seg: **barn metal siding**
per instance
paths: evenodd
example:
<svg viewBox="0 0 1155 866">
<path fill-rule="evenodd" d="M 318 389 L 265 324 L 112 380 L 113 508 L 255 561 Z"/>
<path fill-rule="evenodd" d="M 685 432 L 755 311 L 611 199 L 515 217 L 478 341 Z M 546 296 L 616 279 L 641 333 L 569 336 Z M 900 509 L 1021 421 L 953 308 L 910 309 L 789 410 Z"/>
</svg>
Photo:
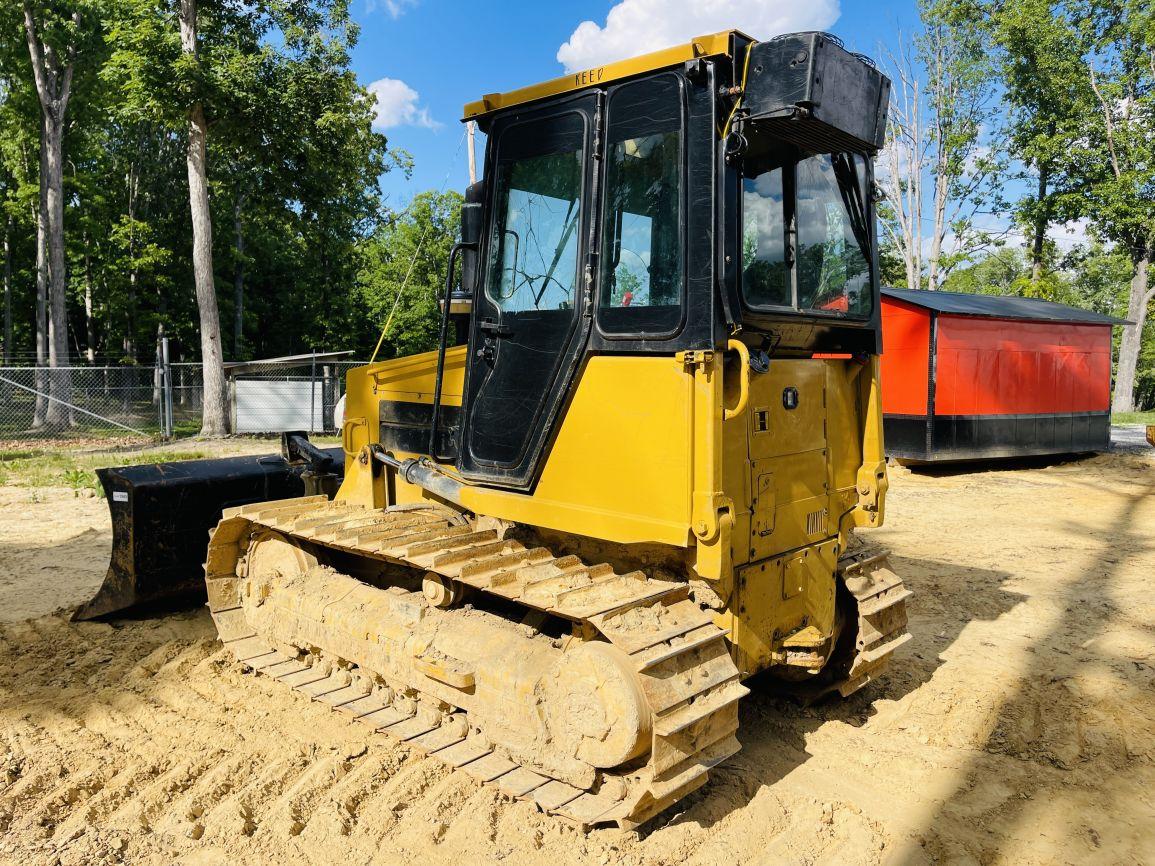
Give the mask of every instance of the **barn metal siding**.
<svg viewBox="0 0 1155 866">
<path fill-rule="evenodd" d="M 972 318 L 940 314 L 937 360 L 936 414 L 962 416 L 1058 414 L 1108 411 L 1110 403 L 1111 325 L 1065 324 Z"/>
<path fill-rule="evenodd" d="M 1106 450 L 1110 435 L 1111 319 L 1075 310 L 1066 319 L 1057 317 L 1054 303 L 1039 307 L 1039 320 L 1000 318 L 992 315 L 952 314 L 943 310 L 944 300 L 935 297 L 922 307 L 910 298 L 938 293 L 904 292 L 883 297 L 884 346 L 882 382 L 887 454 L 920 461 L 973 459 Z M 1031 308 L 1030 299 L 1016 299 L 1015 316 L 1025 315 Z M 990 310 L 1007 309 L 1005 299 L 991 299 Z M 981 297 L 966 300 L 975 309 L 983 309 Z"/>
</svg>

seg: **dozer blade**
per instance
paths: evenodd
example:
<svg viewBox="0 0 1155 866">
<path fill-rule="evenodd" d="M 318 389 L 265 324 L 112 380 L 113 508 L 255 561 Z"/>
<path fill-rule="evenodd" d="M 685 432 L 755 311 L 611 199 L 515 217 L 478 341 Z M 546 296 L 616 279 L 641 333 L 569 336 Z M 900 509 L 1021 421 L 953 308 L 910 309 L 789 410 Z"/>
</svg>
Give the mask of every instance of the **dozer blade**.
<svg viewBox="0 0 1155 866">
<path fill-rule="evenodd" d="M 292 463 L 275 454 L 175 462 L 100 469 L 96 472 L 103 486 L 112 518 L 113 542 L 110 564 L 103 583 L 93 598 L 74 611 L 73 620 L 89 620 L 151 602 L 205 601 L 204 564 L 211 529 L 218 524 L 224 508 L 306 495 L 309 464 Z M 341 448 L 321 449 L 332 458 L 334 473 L 343 473 L 344 460 Z"/>
</svg>

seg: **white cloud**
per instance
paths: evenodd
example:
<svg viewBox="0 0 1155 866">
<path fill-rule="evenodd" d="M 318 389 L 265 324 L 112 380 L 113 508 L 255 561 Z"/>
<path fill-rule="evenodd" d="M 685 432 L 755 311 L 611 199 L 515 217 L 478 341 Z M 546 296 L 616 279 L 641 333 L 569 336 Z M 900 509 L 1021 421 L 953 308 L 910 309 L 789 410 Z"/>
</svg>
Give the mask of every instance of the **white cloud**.
<svg viewBox="0 0 1155 866">
<path fill-rule="evenodd" d="M 396 19 L 402 16 L 407 8 L 417 5 L 418 0 L 366 0 L 365 5 L 365 10 L 366 14 L 371 14 L 379 9 L 383 9 L 391 18 Z"/>
<path fill-rule="evenodd" d="M 828 28 L 838 19 L 840 12 L 839 0 L 621 0 L 609 11 L 604 27 L 588 20 L 581 23 L 556 53 L 568 73 L 683 43 L 694 37 L 733 28 L 741 29 L 757 39 L 766 39 L 779 34 L 796 31 Z"/>
<path fill-rule="evenodd" d="M 438 130 L 442 124 L 433 119 L 428 109 L 419 104 L 419 94 L 402 80 L 388 78 L 381 78 L 369 84 L 367 89 L 376 98 L 375 115 L 373 128 L 378 131 L 401 126 L 415 126 Z"/>
</svg>

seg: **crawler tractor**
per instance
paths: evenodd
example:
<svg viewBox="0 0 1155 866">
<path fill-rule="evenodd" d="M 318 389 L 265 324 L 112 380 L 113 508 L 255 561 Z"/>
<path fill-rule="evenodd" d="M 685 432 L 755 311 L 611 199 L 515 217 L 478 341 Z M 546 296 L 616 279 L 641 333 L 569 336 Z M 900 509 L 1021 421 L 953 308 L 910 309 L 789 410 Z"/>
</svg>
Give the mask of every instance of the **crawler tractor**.
<svg viewBox="0 0 1155 866">
<path fill-rule="evenodd" d="M 890 83 L 872 64 L 823 33 L 794 34 L 760 42 L 730 30 L 677 47 L 471 102 L 463 113 L 487 134 L 483 180 L 469 187 L 445 285 L 438 351 L 368 364 L 348 374 L 340 490 L 226 508 L 210 539 L 205 570 L 209 604 L 222 640 L 241 663 L 501 790 L 582 825 L 638 826 L 705 783 L 711 769 L 739 750 L 738 706 L 756 673 L 758 689 L 776 682 L 807 698 L 851 693 L 877 676 L 906 635 L 905 588 L 881 555 L 853 540 L 854 529 L 881 525 L 887 487 L 879 397 L 880 311 L 871 160 L 882 142 Z M 295 457 L 314 460 L 309 487 L 320 490 L 338 474 L 302 436 L 287 438 Z"/>
</svg>

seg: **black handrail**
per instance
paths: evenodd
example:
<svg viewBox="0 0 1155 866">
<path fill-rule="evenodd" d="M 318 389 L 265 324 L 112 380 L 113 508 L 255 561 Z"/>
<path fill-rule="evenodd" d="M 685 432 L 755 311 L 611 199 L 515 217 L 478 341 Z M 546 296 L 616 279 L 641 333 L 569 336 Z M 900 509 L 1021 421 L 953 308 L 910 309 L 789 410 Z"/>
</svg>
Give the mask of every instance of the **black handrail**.
<svg viewBox="0 0 1155 866">
<path fill-rule="evenodd" d="M 451 308 L 451 296 L 454 284 L 455 265 L 461 250 L 477 250 L 478 244 L 474 243 L 458 242 L 453 246 L 449 257 L 439 338 L 438 355 L 432 410 L 429 446 L 429 455 L 435 461 L 440 459 L 437 449 L 437 438 L 439 426 L 445 355 Z"/>
</svg>

